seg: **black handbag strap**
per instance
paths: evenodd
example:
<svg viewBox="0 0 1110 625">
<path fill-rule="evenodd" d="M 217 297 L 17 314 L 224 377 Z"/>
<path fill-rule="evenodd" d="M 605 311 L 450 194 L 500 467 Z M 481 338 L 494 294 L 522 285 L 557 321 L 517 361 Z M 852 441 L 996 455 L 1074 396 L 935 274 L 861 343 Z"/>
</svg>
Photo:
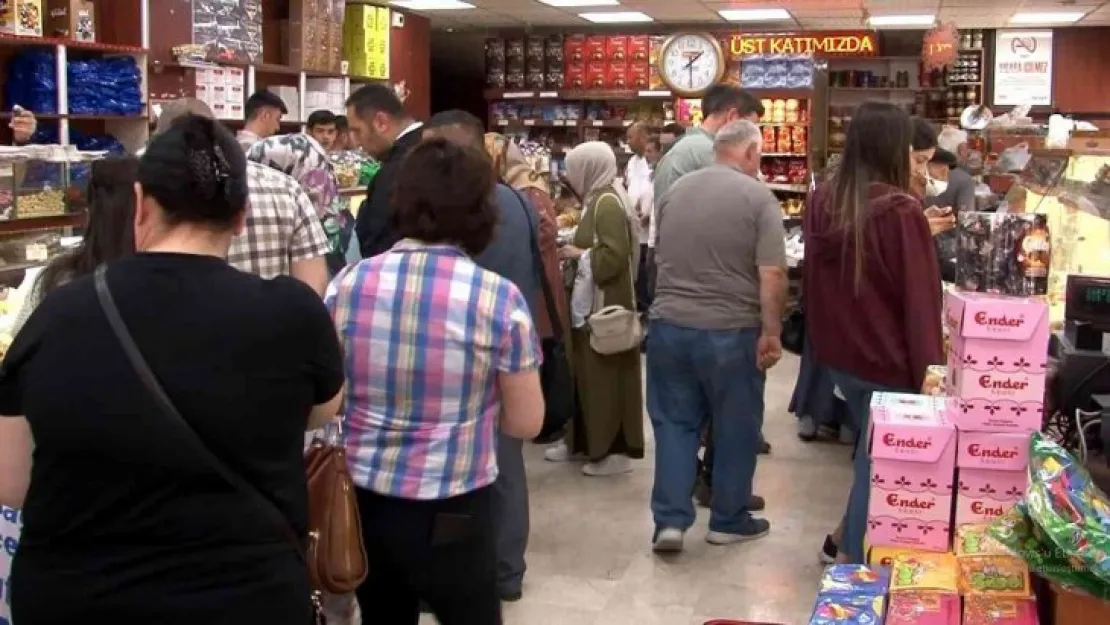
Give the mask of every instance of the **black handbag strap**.
<svg viewBox="0 0 1110 625">
<path fill-rule="evenodd" d="M 286 515 L 278 508 L 276 504 L 237 472 L 226 465 L 208 446 L 175 406 L 164 390 L 139 349 L 120 314 L 106 280 L 106 265 L 100 265 L 95 272 L 95 287 L 100 305 L 116 337 L 124 351 L 131 365 L 146 389 L 155 400 L 163 414 L 175 422 L 175 426 L 189 438 L 192 445 L 205 462 L 227 482 L 243 494 L 257 501 L 265 512 L 282 532 L 285 538 L 295 546 L 298 556 L 307 563 L 304 546 Z"/>
<path fill-rule="evenodd" d="M 516 196 L 528 222 L 530 231 L 529 239 L 535 266 L 538 270 L 546 308 L 552 327 L 555 340 L 561 342 L 563 338 L 563 329 L 562 324 L 555 301 L 554 293 L 547 278 L 545 268 L 538 244 L 539 228 L 538 222 L 535 228 L 532 227 L 532 212 L 522 195 L 515 189 L 508 185 L 504 185 Z"/>
</svg>

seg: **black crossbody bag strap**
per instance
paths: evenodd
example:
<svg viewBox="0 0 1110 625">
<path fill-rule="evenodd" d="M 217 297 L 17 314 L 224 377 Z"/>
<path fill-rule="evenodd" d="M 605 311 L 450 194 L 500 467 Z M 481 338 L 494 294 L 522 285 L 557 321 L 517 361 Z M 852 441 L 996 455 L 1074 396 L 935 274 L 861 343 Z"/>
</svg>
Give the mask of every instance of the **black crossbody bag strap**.
<svg viewBox="0 0 1110 625">
<path fill-rule="evenodd" d="M 517 198 L 520 205 L 525 214 L 530 230 L 529 240 L 535 264 L 538 270 L 546 308 L 552 327 L 555 341 L 563 342 L 563 330 L 562 325 L 551 286 L 547 278 L 542 256 L 540 252 L 538 241 L 539 233 L 539 221 L 536 222 L 536 227 L 532 229 L 532 212 L 522 195 L 515 189 L 510 186 L 506 185 Z"/>
<path fill-rule="evenodd" d="M 198 455 L 227 482 L 242 493 L 253 499 L 294 547 L 300 559 L 307 564 L 305 547 L 286 516 L 275 503 L 238 473 L 230 468 L 212 452 L 204 441 L 177 409 L 148 365 L 121 316 L 106 281 L 106 267 L 102 265 L 95 270 L 95 287 L 100 305 L 115 335 L 134 370 L 163 413 L 172 421 L 177 429 L 186 435 Z"/>
</svg>

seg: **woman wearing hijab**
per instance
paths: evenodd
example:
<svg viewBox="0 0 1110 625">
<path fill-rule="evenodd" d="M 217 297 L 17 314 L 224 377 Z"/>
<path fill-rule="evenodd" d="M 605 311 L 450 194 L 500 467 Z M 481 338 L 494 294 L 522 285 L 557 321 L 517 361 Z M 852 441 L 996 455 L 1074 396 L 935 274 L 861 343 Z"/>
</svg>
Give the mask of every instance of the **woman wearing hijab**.
<svg viewBox="0 0 1110 625">
<path fill-rule="evenodd" d="M 556 211 L 547 180 L 536 173 L 526 160 L 518 146 L 501 134 L 488 132 L 484 138 L 485 148 L 492 161 L 495 175 L 504 183 L 527 198 L 536 210 L 539 224 L 538 243 L 544 274 L 552 290 L 559 319 L 565 334 L 569 329 L 569 316 L 565 290 L 561 288 L 562 282 L 557 241 Z M 553 323 L 546 306 L 537 306 L 535 310 L 537 329 L 541 339 L 554 338 Z"/>
<path fill-rule="evenodd" d="M 346 265 L 346 253 L 354 227 L 354 219 L 338 194 L 338 182 L 327 154 L 319 143 L 307 134 L 277 135 L 255 142 L 246 153 L 248 159 L 289 175 L 298 181 L 315 206 L 328 239 L 330 251 L 327 256 L 329 272 L 333 276 Z"/>
<path fill-rule="evenodd" d="M 573 369 L 581 407 L 565 440 L 547 450 L 545 457 L 551 461 L 563 461 L 579 456 L 588 460 L 582 473 L 592 476 L 618 475 L 631 471 L 630 458 L 643 458 L 644 446 L 641 359 L 638 349 L 603 356 L 591 348 L 585 320 L 575 309 L 572 314 Z M 617 305 L 635 311 L 634 283 L 638 252 L 635 223 L 637 219 L 621 186 L 616 184 L 617 166 L 613 151 L 606 143 L 596 141 L 583 143 L 568 153 L 566 160 L 567 185 L 583 200 L 583 214 L 572 244 L 559 249 L 562 258 L 577 259 L 580 264 L 579 279 L 593 282 L 587 292 L 600 291 L 605 305 Z"/>
</svg>

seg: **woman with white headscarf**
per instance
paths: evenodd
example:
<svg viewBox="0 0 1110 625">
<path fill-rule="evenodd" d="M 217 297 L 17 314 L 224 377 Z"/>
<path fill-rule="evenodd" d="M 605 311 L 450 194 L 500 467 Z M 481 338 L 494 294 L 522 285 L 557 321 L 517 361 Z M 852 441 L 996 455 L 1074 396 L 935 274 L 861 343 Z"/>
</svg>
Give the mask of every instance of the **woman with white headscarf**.
<svg viewBox="0 0 1110 625">
<path fill-rule="evenodd" d="M 587 327 L 579 322 L 572 330 L 573 366 L 580 407 L 565 440 L 547 450 L 545 457 L 552 461 L 565 461 L 577 456 L 587 460 L 582 473 L 593 476 L 617 475 L 631 471 L 630 458 L 643 458 L 644 448 L 642 384 L 640 351 L 635 349 L 613 355 L 602 355 L 591 349 Z M 602 295 L 605 305 L 618 305 L 635 311 L 634 283 L 638 252 L 637 218 L 621 185 L 616 184 L 617 168 L 615 156 L 609 145 L 601 142 L 586 142 L 569 152 L 566 159 L 566 182 L 583 201 L 583 213 L 572 244 L 560 249 L 560 255 L 587 264 L 582 273 L 587 274 Z"/>
</svg>

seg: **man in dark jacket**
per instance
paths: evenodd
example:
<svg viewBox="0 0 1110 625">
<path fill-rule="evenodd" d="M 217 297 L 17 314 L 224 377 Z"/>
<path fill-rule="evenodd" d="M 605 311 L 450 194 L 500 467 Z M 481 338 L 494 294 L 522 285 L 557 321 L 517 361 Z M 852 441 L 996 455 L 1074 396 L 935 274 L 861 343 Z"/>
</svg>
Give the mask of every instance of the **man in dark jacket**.
<svg viewBox="0 0 1110 625">
<path fill-rule="evenodd" d="M 499 473 L 494 489 L 499 592 L 504 601 L 520 600 L 526 565 L 524 557 L 529 533 L 529 509 L 527 485 L 521 440 L 499 434 L 497 453 Z M 494 236 L 487 248 L 474 259 L 476 264 L 513 282 L 523 294 L 534 312 L 541 296 L 540 276 L 541 268 L 531 245 L 538 235 L 536 210 L 521 196 L 504 184 L 498 183 L 493 192 L 493 200 L 499 209 L 499 219 Z M 425 127 L 423 133 L 425 137 L 436 137 L 484 151 L 484 128 L 480 120 L 471 114 L 460 110 L 450 110 L 435 114 Z"/>
<path fill-rule="evenodd" d="M 355 230 L 360 244 L 362 257 L 367 258 L 388 250 L 399 240 L 390 224 L 388 203 L 397 170 L 410 149 L 421 140 L 420 125 L 404 112 L 403 104 L 390 88 L 382 85 L 366 85 L 351 95 L 347 102 L 347 112 L 351 130 L 367 153 L 379 161 L 381 167 L 369 185 L 367 197 L 357 214 Z"/>
</svg>

